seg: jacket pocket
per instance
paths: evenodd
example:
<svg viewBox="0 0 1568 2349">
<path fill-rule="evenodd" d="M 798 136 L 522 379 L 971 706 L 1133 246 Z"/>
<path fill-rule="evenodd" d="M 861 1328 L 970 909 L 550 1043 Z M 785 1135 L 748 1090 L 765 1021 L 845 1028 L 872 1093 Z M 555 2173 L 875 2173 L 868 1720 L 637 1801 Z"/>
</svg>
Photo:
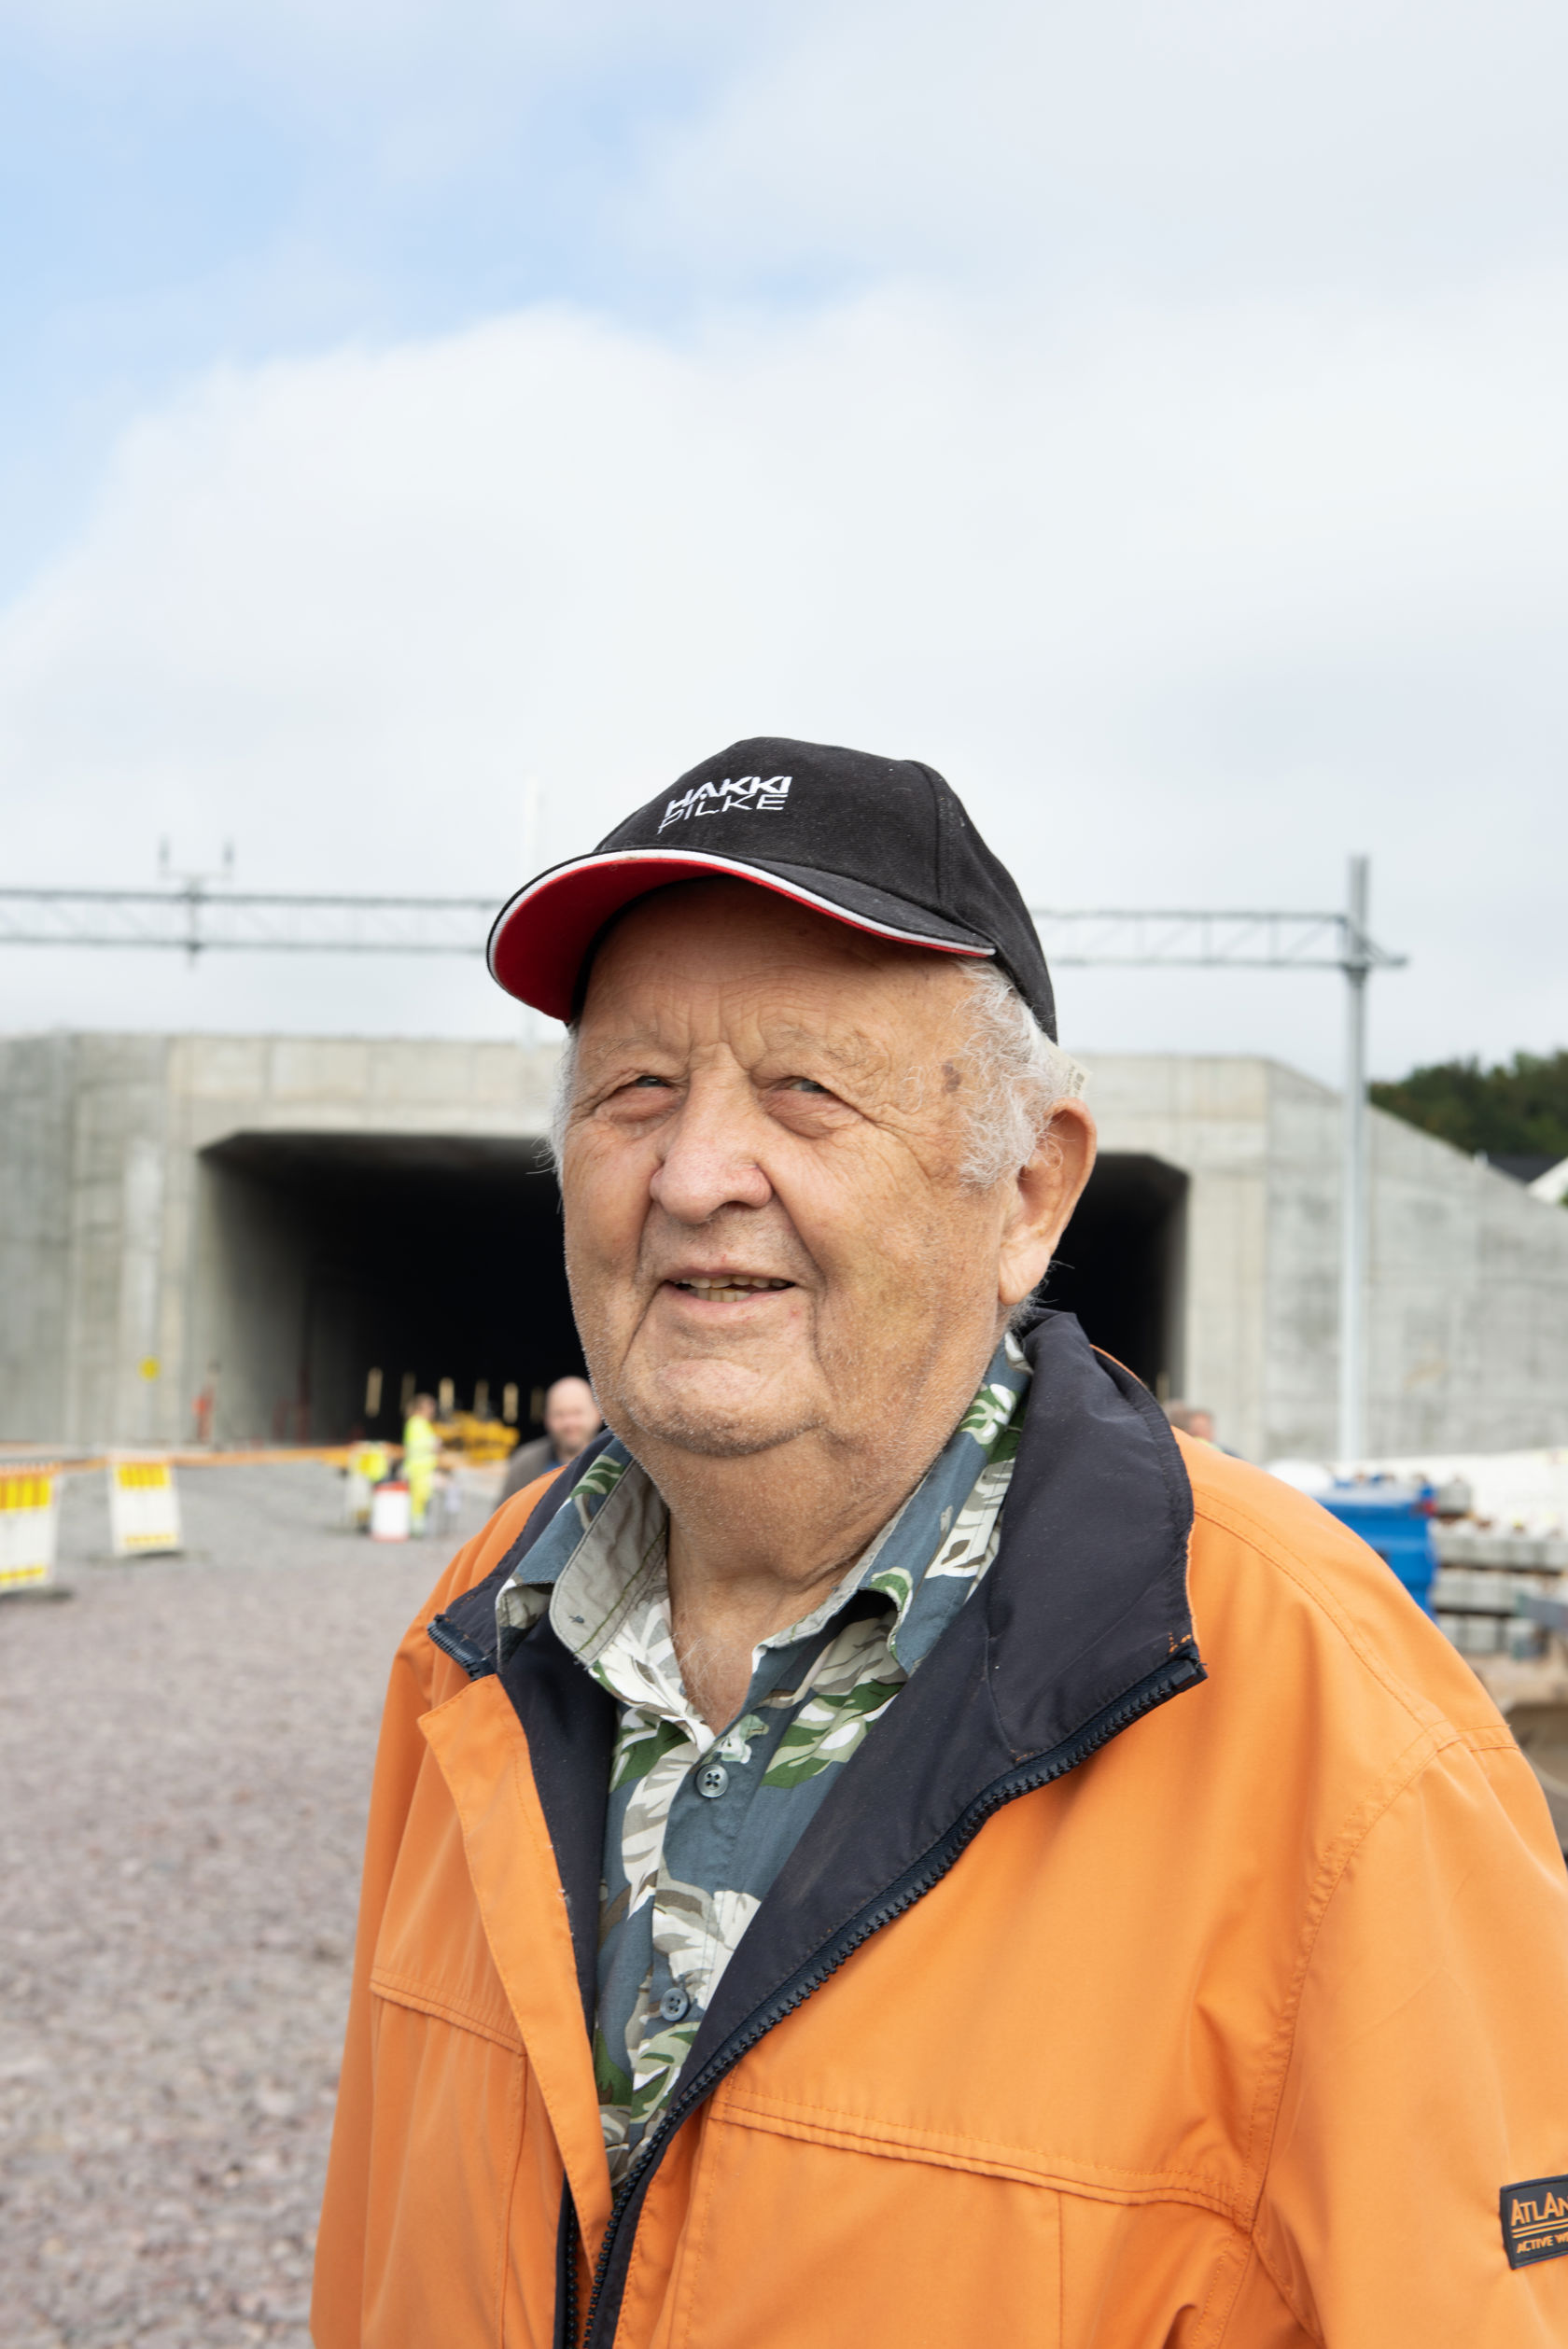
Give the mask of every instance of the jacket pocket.
<svg viewBox="0 0 1568 2349">
<path fill-rule="evenodd" d="M 896 2137 L 762 2109 L 721 2096 L 707 2117 L 693 2185 L 689 2238 L 675 2283 L 670 2349 L 944 2349 L 993 2341 L 1014 2349 L 1061 2349 L 1061 2202 L 1057 2189 L 995 2163 L 913 2146 Z"/>
<path fill-rule="evenodd" d="M 525 2120 L 526 2069 L 520 2043 L 453 2012 L 410 1985 L 371 1975 L 371 2116 L 366 2235 L 364 2349 L 428 2349 L 436 2342 L 474 2349 L 501 2342 L 507 2260 L 507 2222 Z"/>
<path fill-rule="evenodd" d="M 757 2340 L 831 2349 L 909 2349 L 996 2342 L 1014 2349 L 1211 2349 L 1221 2341 L 1247 2254 L 1247 2234 L 1203 2181 L 1059 2168 L 1040 2149 L 757 2093 L 735 2079 L 720 2090 L 708 2118 L 693 2199 L 693 2252 L 685 2265 L 691 2329 L 672 2328 L 670 2349 L 732 2349 L 724 2319 L 746 2253 L 747 2221 L 766 2232 L 756 2271 L 741 2279 Z M 823 2274 L 832 2279 L 825 2309 L 812 2291 L 809 2322 L 791 2332 L 789 2294 Z M 1304 2339 L 1287 2325 L 1269 2349 L 1308 2349 Z M 703 2270 L 717 2263 L 725 2270 L 722 2300 Z"/>
</svg>

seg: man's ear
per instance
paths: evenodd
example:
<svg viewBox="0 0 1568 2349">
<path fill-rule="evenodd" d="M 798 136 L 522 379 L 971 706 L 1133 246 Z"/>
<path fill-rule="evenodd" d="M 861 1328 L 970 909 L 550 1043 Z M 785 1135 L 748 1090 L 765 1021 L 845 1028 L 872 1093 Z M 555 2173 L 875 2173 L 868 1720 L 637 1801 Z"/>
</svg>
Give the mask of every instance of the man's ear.
<svg viewBox="0 0 1568 2349">
<path fill-rule="evenodd" d="M 1059 1102 L 1035 1153 L 1015 1177 L 999 1251 L 998 1302 L 1009 1310 L 1029 1296 L 1043 1278 L 1096 1162 L 1097 1137 L 1093 1116 L 1080 1100 L 1070 1098 Z"/>
</svg>

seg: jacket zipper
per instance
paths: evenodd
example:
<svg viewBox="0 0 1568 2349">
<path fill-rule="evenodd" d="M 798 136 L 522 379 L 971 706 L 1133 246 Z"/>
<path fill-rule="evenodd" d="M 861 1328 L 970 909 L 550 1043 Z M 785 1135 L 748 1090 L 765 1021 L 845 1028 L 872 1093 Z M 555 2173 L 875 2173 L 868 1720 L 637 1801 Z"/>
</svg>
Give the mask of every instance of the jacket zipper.
<svg viewBox="0 0 1568 2349">
<path fill-rule="evenodd" d="M 444 1615 L 436 1617 L 426 1628 L 429 1639 L 462 1668 L 472 1681 L 497 1671 L 496 1657 L 451 1625 Z"/>
<path fill-rule="evenodd" d="M 569 2182 L 564 2181 L 558 2251 L 559 2275 L 555 2349 L 577 2349 L 578 2286 L 577 2254 L 580 2238 L 575 2207 Z"/>
<path fill-rule="evenodd" d="M 1177 1656 L 1136 1685 L 1062 1746 L 993 1783 L 924 1858 L 875 1904 L 851 1920 L 821 1950 L 815 1960 L 746 2021 L 718 2048 L 665 2114 L 615 2199 L 597 2259 L 582 2334 L 582 2349 L 589 2349 L 622 2220 L 636 2192 L 646 2186 L 676 2131 L 734 2065 L 779 2022 L 809 1998 L 865 1940 L 907 1911 L 945 1875 L 987 1820 L 1006 1804 L 1065 1775 L 1128 1725 L 1204 1676 L 1195 1657 Z M 570 2291 L 570 2326 L 565 2339 L 576 2349 L 576 2272 L 574 2258 Z"/>
</svg>

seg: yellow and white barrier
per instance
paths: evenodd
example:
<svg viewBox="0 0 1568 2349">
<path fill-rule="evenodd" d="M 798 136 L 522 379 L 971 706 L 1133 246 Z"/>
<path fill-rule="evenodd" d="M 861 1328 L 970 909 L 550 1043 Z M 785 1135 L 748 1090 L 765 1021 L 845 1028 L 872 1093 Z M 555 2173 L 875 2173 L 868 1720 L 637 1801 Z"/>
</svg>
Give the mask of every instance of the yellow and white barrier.
<svg viewBox="0 0 1568 2349">
<path fill-rule="evenodd" d="M 172 1462 L 166 1458 L 111 1456 L 107 1465 L 111 1536 L 114 1554 L 119 1557 L 180 1551 L 183 1547 L 179 1506 Z"/>
<path fill-rule="evenodd" d="M 0 1468 L 0 1590 L 49 1582 L 56 1559 L 59 1518 L 57 1468 L 51 1464 Z"/>
<path fill-rule="evenodd" d="M 346 1456 L 343 1502 L 343 1522 L 348 1527 L 362 1530 L 369 1527 L 371 1516 L 373 1489 L 386 1475 L 391 1463 L 390 1448 L 380 1443 L 362 1443 L 350 1447 Z"/>
</svg>

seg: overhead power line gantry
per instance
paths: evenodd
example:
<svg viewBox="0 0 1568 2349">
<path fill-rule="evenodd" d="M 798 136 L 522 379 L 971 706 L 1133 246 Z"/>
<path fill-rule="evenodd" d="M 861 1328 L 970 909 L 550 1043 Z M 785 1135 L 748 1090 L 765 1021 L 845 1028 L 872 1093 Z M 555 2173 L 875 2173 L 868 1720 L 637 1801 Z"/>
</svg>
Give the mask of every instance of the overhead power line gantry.
<svg viewBox="0 0 1568 2349">
<path fill-rule="evenodd" d="M 1379 946 L 1368 932 L 1368 860 L 1350 860 L 1347 906 L 1334 912 L 1030 908 L 1049 960 L 1055 967 L 1097 967 L 1339 971 L 1346 984 L 1343 1099 L 1337 1442 L 1340 1458 L 1354 1461 L 1365 1452 L 1365 1304 L 1367 1243 L 1366 988 L 1372 972 L 1401 967 L 1407 958 Z M 497 906 L 489 898 L 243 892 L 217 876 L 191 874 L 150 890 L 0 888 L 0 945 L 181 951 L 193 960 L 207 952 L 442 955 L 481 953 Z"/>
</svg>

